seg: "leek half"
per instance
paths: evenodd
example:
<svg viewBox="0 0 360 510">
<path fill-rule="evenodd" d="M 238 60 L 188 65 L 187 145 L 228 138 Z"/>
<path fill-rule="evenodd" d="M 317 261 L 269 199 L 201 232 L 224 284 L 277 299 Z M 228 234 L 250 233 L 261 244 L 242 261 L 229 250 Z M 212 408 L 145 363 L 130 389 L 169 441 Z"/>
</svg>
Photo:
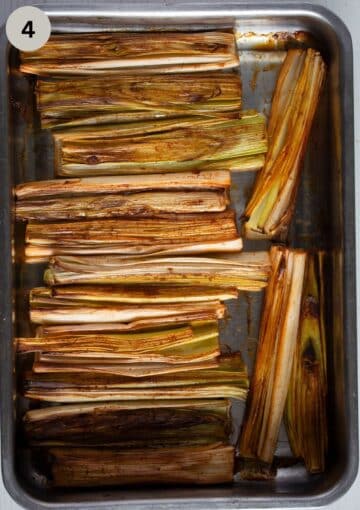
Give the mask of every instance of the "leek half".
<svg viewBox="0 0 360 510">
<path fill-rule="evenodd" d="M 327 371 L 326 348 L 325 315 L 324 251 L 309 256 L 302 299 L 299 331 L 285 412 L 285 422 L 291 447 L 295 456 L 304 460 L 307 470 L 311 473 L 324 472 L 328 441 L 327 418 Z"/>
<path fill-rule="evenodd" d="M 123 74 L 166 73 L 193 71 L 215 70 L 235 67 L 239 64 L 234 33 L 230 31 L 186 32 L 126 32 L 120 32 L 89 34 L 58 34 L 52 35 L 46 44 L 36 51 L 20 53 L 20 68 L 22 72 L 46 76 L 81 75 L 102 75 Z"/>
<path fill-rule="evenodd" d="M 271 267 L 268 252 L 244 252 L 240 254 L 217 257 L 171 257 L 124 260 L 123 258 L 99 256 L 95 257 L 70 257 L 60 256 L 52 258 L 44 276 L 46 283 L 50 285 L 59 285 L 79 283 L 94 284 L 133 284 L 137 283 L 146 284 L 160 284 L 203 285 L 226 287 L 232 286 L 244 290 L 260 290 L 266 286 Z"/>
<path fill-rule="evenodd" d="M 300 308 L 306 258 L 305 252 L 278 247 L 273 247 L 270 252 L 273 270 L 266 291 L 255 364 L 239 444 L 239 452 L 242 457 L 257 460 L 267 464 L 272 463 L 286 400 L 290 379 L 299 325 Z M 243 471 L 242 476 L 248 476 L 247 469 Z"/>
<path fill-rule="evenodd" d="M 304 156 L 319 98 L 326 72 L 325 65 L 321 56 L 318 52 L 312 49 L 303 50 L 299 49 L 290 49 L 287 54 L 279 75 L 273 99 L 269 124 L 269 148 L 264 166 L 257 178 L 253 192 L 244 214 L 246 219 L 245 228 L 246 236 L 250 238 L 272 238 L 282 237 L 286 234 L 294 211 L 296 195 L 301 173 Z"/>
</svg>

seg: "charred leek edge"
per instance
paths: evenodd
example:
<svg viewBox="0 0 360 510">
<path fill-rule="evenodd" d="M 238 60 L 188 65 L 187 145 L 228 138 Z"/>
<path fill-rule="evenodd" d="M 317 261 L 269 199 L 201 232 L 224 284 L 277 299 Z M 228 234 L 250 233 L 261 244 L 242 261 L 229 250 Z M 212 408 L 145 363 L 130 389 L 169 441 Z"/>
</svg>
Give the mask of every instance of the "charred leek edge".
<svg viewBox="0 0 360 510">
<path fill-rule="evenodd" d="M 58 336 L 62 337 L 71 335 L 76 336 L 81 336 L 85 334 L 118 333 L 137 331 L 148 331 L 160 328 L 180 326 L 186 325 L 189 323 L 194 326 L 211 325 L 217 324 L 216 320 L 204 317 L 205 314 L 197 313 L 192 313 L 173 316 L 162 318 L 155 318 L 124 323 L 105 323 L 83 324 L 47 325 L 38 326 L 36 329 L 36 337 L 42 337 L 49 336 L 53 337 Z"/>
<path fill-rule="evenodd" d="M 116 78 L 111 78 L 105 81 L 96 77 L 91 80 L 77 79 L 54 81 L 48 81 L 38 80 L 36 88 L 37 102 L 37 107 L 40 112 L 43 127 L 60 127 L 67 124 L 74 126 L 82 123 L 91 124 L 97 124 L 116 117 L 118 122 L 130 120 L 132 117 L 139 120 L 152 114 L 154 118 L 181 115 L 195 114 L 224 115 L 239 115 L 241 104 L 241 83 L 239 75 L 234 73 L 209 72 L 201 74 L 151 75 L 139 79 L 139 76 L 120 76 Z"/>
<path fill-rule="evenodd" d="M 31 290 L 29 299 L 31 307 L 54 307 L 58 305 L 69 306 L 78 306 L 82 304 L 90 306 L 103 306 L 104 303 L 112 304 L 116 303 L 131 304 L 161 304 L 216 301 L 215 300 L 223 301 L 238 298 L 238 290 L 233 287 L 226 288 L 206 286 L 188 286 L 174 285 L 170 286 L 156 285 L 149 285 L 145 287 L 118 285 L 73 285 L 75 286 L 57 287 L 39 287 Z"/>
<path fill-rule="evenodd" d="M 226 287 L 231 286 L 244 290 L 260 290 L 266 286 L 271 267 L 268 252 L 245 252 L 240 254 L 217 257 L 181 257 L 151 258 L 140 260 L 125 260 L 114 256 L 110 258 L 101 256 L 95 257 L 70 257 L 60 256 L 52 258 L 44 276 L 46 283 L 50 285 L 59 285 L 79 283 L 96 284 L 126 284 L 130 283 L 155 284 L 205 285 Z"/>
<path fill-rule="evenodd" d="M 224 318 L 226 309 L 224 305 L 219 301 L 210 301 L 201 303 L 182 303 L 138 305 L 104 305 L 98 308 L 89 306 L 70 307 L 59 306 L 55 308 L 30 308 L 30 319 L 32 323 L 39 324 L 77 324 L 129 322 L 146 319 L 159 318 L 164 318 L 175 315 L 181 315 L 189 313 L 194 313 L 205 314 L 207 318 L 215 320 Z"/>
<path fill-rule="evenodd" d="M 226 169 L 216 171 L 203 171 L 198 173 L 190 172 L 176 174 L 170 173 L 141 175 L 141 178 L 135 175 L 92 177 L 77 179 L 59 179 L 29 182 L 17 185 L 15 189 L 15 196 L 17 200 L 41 200 L 40 205 L 44 198 L 78 197 L 89 195 L 109 194 L 113 195 L 119 193 L 123 194 L 160 191 L 221 191 L 230 189 L 231 175 Z"/>
<path fill-rule="evenodd" d="M 328 440 L 326 402 L 327 396 L 326 352 L 325 315 L 324 262 L 325 252 L 320 252 L 314 255 L 309 256 L 301 306 L 300 325 L 292 372 L 285 411 L 285 422 L 291 447 L 294 455 L 304 460 L 307 470 L 311 473 L 323 472 L 325 468 L 325 462 Z"/>
<path fill-rule="evenodd" d="M 230 401 L 223 399 L 211 399 L 207 400 L 191 400 L 120 402 L 97 404 L 87 404 L 54 406 L 28 411 L 23 418 L 23 424 L 27 441 L 33 445 L 42 446 L 93 446 L 116 445 L 129 448 L 143 446 L 189 445 L 204 444 L 214 441 L 228 441 L 232 426 L 230 412 Z"/>
<path fill-rule="evenodd" d="M 137 33 L 122 32 L 103 34 L 70 34 L 52 35 L 48 42 L 37 51 L 20 53 L 20 71 L 45 76 L 50 76 L 99 74 L 108 76 L 112 74 L 125 73 L 124 74 L 178 72 L 212 70 L 237 67 L 239 63 L 236 47 L 234 32 L 209 31 L 200 33 L 194 32 L 185 33 L 177 32 L 155 32 Z"/>
<path fill-rule="evenodd" d="M 288 52 L 280 72 L 274 95 L 269 124 L 269 135 L 270 145 L 265 164 L 256 181 L 251 199 L 246 208 L 244 215 L 246 219 L 245 228 L 246 237 L 253 238 L 274 238 L 286 234 L 294 209 L 297 190 L 307 143 L 326 72 L 324 63 L 320 54 L 313 49 L 303 50 L 288 50 Z"/>
<path fill-rule="evenodd" d="M 95 175 L 160 172 L 172 172 L 207 169 L 222 169 L 247 170 L 253 166 L 253 161 L 249 162 L 249 158 L 258 157 L 267 152 L 267 140 L 264 116 L 255 112 L 249 112 L 238 119 L 231 120 L 213 119 L 198 119 L 190 118 L 187 122 L 180 119 L 152 122 L 152 121 L 110 126 L 105 128 L 97 127 L 95 131 L 87 128 L 77 128 L 54 134 L 55 167 L 58 175 L 79 176 L 86 174 Z"/>
<path fill-rule="evenodd" d="M 46 359 L 55 363 L 79 362 L 90 363 L 94 360 L 103 364 L 117 362 L 128 363 L 136 361 L 147 362 L 161 362 L 172 363 L 198 361 L 213 359 L 220 354 L 218 328 L 216 323 L 210 325 L 186 327 L 139 333 L 107 334 L 69 335 L 51 337 L 21 338 L 16 339 L 17 353 L 32 352 L 38 352 L 42 353 L 41 359 Z"/>
<path fill-rule="evenodd" d="M 49 221 L 83 219 L 123 217 L 147 217 L 156 216 L 163 213 L 190 214 L 197 213 L 220 212 L 224 211 L 229 203 L 229 198 L 225 192 L 215 191 L 169 191 L 153 192 L 136 193 L 128 195 L 98 195 L 82 197 L 58 198 L 42 200 L 40 205 L 38 200 L 30 201 L 31 200 L 17 202 L 15 211 L 17 220 Z"/>
<path fill-rule="evenodd" d="M 48 451 L 51 462 L 51 475 L 52 485 L 56 487 L 75 487 L 144 484 L 208 484 L 231 483 L 233 479 L 234 461 L 234 447 L 220 443 L 213 443 L 209 445 L 203 446 L 131 449 L 131 451 L 115 449 L 57 448 L 52 448 Z"/>
<path fill-rule="evenodd" d="M 25 397 L 41 401 L 70 403 L 123 400 L 176 399 L 217 398 L 246 398 L 248 383 L 247 369 L 239 353 L 229 355 L 220 356 L 218 367 L 200 370 L 189 370 L 189 366 L 185 371 L 175 374 L 166 374 L 140 378 L 124 377 L 124 376 L 93 373 L 38 374 L 33 372 L 25 374 L 25 380 L 23 384 L 23 393 Z"/>
<path fill-rule="evenodd" d="M 302 289 L 303 285 L 306 256 L 305 252 L 278 247 L 273 247 L 270 252 L 273 269 L 265 295 L 255 366 L 250 387 L 250 391 L 240 437 L 239 448 L 240 455 L 245 458 L 254 458 L 268 464 L 272 463 L 278 437 L 279 429 L 284 410 L 291 372 L 298 331 Z"/>
</svg>

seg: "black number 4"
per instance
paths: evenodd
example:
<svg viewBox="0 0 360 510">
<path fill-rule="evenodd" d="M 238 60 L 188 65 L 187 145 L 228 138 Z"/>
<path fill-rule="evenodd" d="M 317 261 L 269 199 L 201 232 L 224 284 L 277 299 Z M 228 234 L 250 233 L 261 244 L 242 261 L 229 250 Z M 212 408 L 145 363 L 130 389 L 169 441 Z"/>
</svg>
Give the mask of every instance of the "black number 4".
<svg viewBox="0 0 360 510">
<path fill-rule="evenodd" d="M 21 32 L 22 34 L 27 35 L 31 38 L 32 38 L 35 33 L 35 32 L 33 29 L 33 23 L 30 19 L 30 21 L 27 21 Z"/>
</svg>

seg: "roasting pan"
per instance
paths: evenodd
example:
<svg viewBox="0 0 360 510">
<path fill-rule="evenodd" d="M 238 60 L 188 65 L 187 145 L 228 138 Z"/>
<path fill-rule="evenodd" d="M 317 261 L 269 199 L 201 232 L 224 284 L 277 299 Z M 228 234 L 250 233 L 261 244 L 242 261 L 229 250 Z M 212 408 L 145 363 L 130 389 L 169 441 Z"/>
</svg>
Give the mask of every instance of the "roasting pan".
<svg viewBox="0 0 360 510">
<path fill-rule="evenodd" d="M 310 45 L 320 49 L 328 65 L 328 79 L 311 134 L 289 242 L 295 247 L 327 249 L 332 259 L 329 327 L 329 428 L 330 452 L 325 474 L 309 476 L 301 465 L 279 469 L 277 479 L 271 482 L 244 482 L 235 478 L 234 485 L 203 488 L 182 487 L 59 491 L 47 487 L 23 447 L 18 429 L 18 419 L 26 404 L 16 397 L 17 370 L 13 348 L 13 336 L 28 333 L 26 292 L 29 288 L 40 283 L 42 267 L 21 264 L 23 231 L 13 221 L 12 188 L 14 184 L 30 180 L 52 178 L 52 156 L 48 133 L 39 133 L 34 107 L 31 79 L 26 79 L 17 72 L 17 52 L 8 45 L 3 25 L 1 39 L 1 104 L 0 239 L 1 253 L 0 276 L 0 347 L 2 472 L 6 489 L 19 504 L 29 509 L 137 508 L 151 510 L 191 508 L 196 509 L 311 506 L 328 504 L 346 492 L 356 477 L 358 465 L 357 379 L 355 272 L 353 92 L 352 53 L 351 37 L 343 23 L 328 10 L 308 4 L 247 3 L 205 0 L 192 2 L 170 0 L 119 2 L 84 1 L 75 3 L 66 1 L 37 3 L 50 17 L 53 32 L 88 32 L 122 30 L 201 30 L 218 27 L 235 29 L 239 48 L 244 95 L 244 106 L 268 113 L 275 80 L 286 49 L 291 46 Z M 241 349 L 250 366 L 254 357 L 262 295 L 244 294 L 230 308 L 231 320 L 222 325 L 222 341 L 234 348 Z M 234 174 L 231 196 L 239 217 L 250 192 L 255 173 Z M 277 454 L 286 454 L 289 448 L 283 431 L 281 431 Z M 269 244 L 246 242 L 245 249 L 266 249 Z M 235 405 L 237 425 L 239 426 L 243 405 Z"/>
</svg>

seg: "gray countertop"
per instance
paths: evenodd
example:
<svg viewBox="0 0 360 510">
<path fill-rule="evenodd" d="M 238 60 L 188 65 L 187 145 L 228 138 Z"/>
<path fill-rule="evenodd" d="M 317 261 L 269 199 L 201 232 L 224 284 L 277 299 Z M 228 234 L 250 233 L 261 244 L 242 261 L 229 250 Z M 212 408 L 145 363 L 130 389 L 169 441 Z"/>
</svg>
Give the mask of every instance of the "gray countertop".
<svg viewBox="0 0 360 510">
<path fill-rule="evenodd" d="M 359 49 L 360 43 L 360 0 L 307 0 L 308 4 L 322 5 L 328 8 L 337 14 L 345 23 L 349 29 L 353 38 L 354 54 L 354 93 L 355 115 L 355 155 L 356 173 L 355 177 L 356 197 L 356 202 L 358 206 L 356 217 L 356 235 L 357 257 L 357 267 L 360 267 L 360 177 L 357 171 L 360 165 L 360 53 Z M 360 476 L 358 475 L 357 479 L 349 491 L 340 499 L 331 505 L 327 506 L 325 510 L 358 510 L 360 507 Z M 23 5 L 29 5 L 34 4 L 40 6 L 43 2 L 39 0 L 33 2 L 26 0 L 0 0 L 0 24 L 2 25 L 9 15 L 14 9 Z M 10 498 L 5 489 L 0 475 L 0 510 L 17 510 L 21 508 Z M 357 288 L 360 289 L 360 272 L 357 270 Z M 357 309 L 360 310 L 360 293 L 358 293 Z M 91 7 L 92 0 L 87 0 L 82 3 Z M 358 331 L 360 331 L 360 324 L 358 324 Z M 284 0 L 285 3 L 290 3 L 288 0 Z M 360 395 L 360 386 L 358 381 L 359 390 Z M 276 0 L 280 3 L 283 0 Z M 291 2 L 295 4 L 300 2 Z M 358 337 L 358 346 L 360 341 Z M 267 1 L 263 0 L 263 4 Z"/>
</svg>

